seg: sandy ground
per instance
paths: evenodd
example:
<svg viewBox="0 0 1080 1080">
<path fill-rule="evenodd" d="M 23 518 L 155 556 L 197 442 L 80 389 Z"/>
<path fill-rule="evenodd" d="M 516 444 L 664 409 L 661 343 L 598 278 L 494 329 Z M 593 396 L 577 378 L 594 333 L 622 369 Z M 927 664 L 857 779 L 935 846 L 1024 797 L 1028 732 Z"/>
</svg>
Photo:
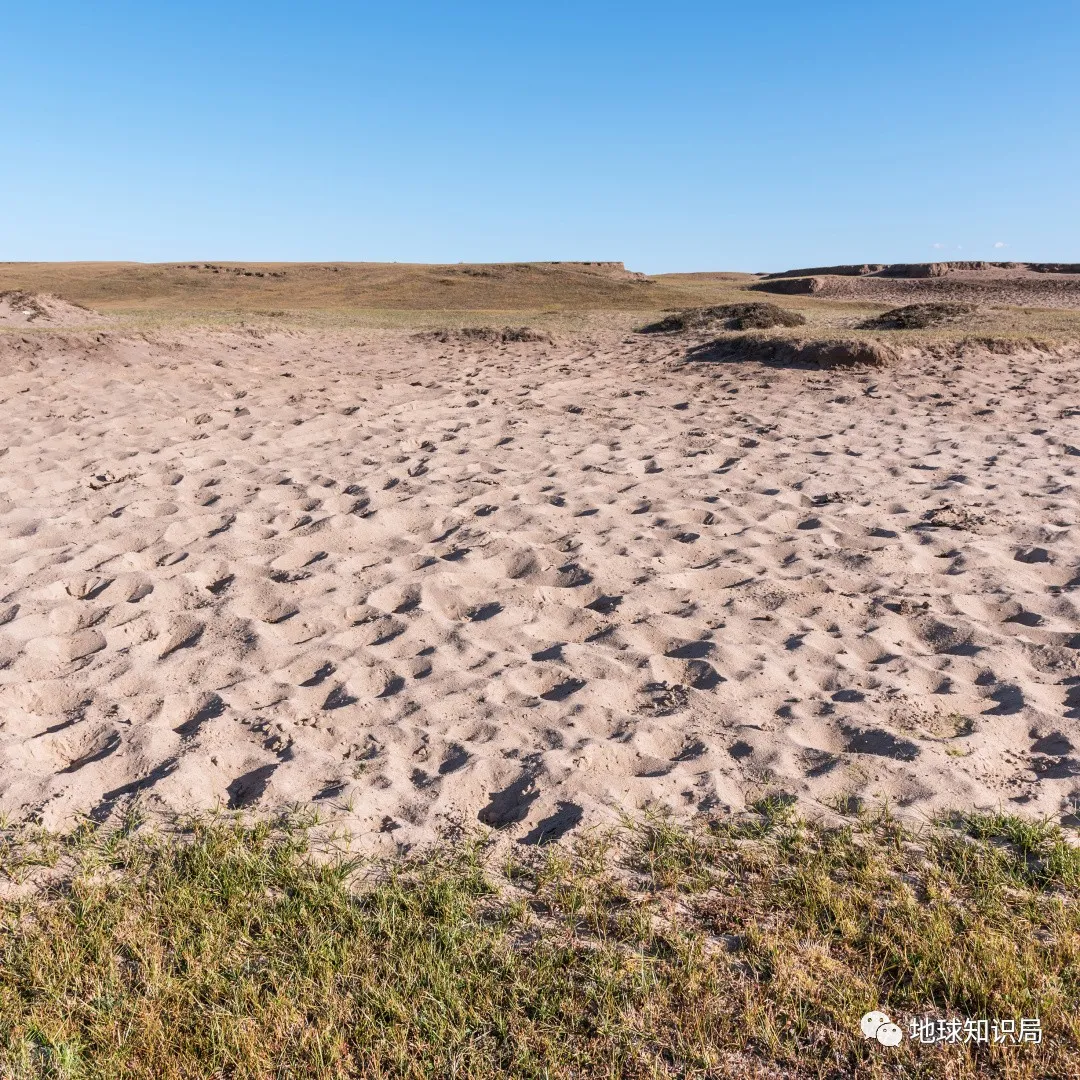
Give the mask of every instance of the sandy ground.
<svg viewBox="0 0 1080 1080">
<path fill-rule="evenodd" d="M 142 339 L 108 335 L 0 336 L 0 810 L 57 826 L 85 813 L 102 820 L 136 799 L 152 810 L 317 804 L 345 815 L 356 830 L 380 843 L 417 843 L 456 823 L 482 821 L 528 843 L 655 805 L 683 814 L 736 809 L 766 795 L 796 796 L 807 808 L 887 801 L 915 816 L 946 808 L 996 807 L 1063 817 L 1080 799 L 1080 639 L 1075 592 L 1080 583 L 1077 471 L 1080 461 L 1079 357 L 969 355 L 949 361 L 910 357 L 885 372 L 814 372 L 736 363 L 684 365 L 674 342 L 615 337 L 464 347 L 385 333 L 311 336 L 236 332 Z"/>
<path fill-rule="evenodd" d="M 27 292 L 22 290 L 9 290 L 0 292 L 0 327 L 47 327 L 100 326 L 111 321 L 108 316 L 85 308 L 54 295 Z"/>
</svg>

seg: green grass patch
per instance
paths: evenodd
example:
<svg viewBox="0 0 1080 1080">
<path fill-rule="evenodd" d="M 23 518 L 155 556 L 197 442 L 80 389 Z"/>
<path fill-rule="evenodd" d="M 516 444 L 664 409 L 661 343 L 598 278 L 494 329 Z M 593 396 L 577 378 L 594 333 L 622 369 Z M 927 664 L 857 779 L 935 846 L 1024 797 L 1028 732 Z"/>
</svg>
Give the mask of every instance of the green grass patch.
<svg viewBox="0 0 1080 1080">
<path fill-rule="evenodd" d="M 999 815 L 958 817 L 914 832 L 883 815 L 834 829 L 806 822 L 777 800 L 746 817 L 691 830 L 657 818 L 539 849 L 493 845 L 480 835 L 390 862 L 363 861 L 329 853 L 304 823 L 203 819 L 173 829 L 85 827 L 63 837 L 33 829 L 8 829 L 0 845 L 6 899 L 0 902 L 0 1075 L 7 1077 L 469 1077 L 1042 1077 L 1080 1074 L 1080 853 L 1058 828 Z M 1040 1046 L 903 1045 L 890 1049 L 861 1038 L 860 1016 L 881 1008 L 906 1029 L 912 1016 L 1041 1019 Z"/>
</svg>

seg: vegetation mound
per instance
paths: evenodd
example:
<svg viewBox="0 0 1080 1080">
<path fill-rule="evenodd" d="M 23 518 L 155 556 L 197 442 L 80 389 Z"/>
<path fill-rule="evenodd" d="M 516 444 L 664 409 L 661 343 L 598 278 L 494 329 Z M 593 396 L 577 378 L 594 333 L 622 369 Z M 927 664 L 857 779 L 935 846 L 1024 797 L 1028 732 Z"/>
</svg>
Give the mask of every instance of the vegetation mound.
<svg viewBox="0 0 1080 1080">
<path fill-rule="evenodd" d="M 541 342 L 552 345 L 553 340 L 549 334 L 526 327 L 505 327 L 501 329 L 486 327 L 467 327 L 458 329 L 448 328 L 422 332 L 414 335 L 414 339 L 449 344 L 486 344 L 493 345 L 520 342 Z"/>
<path fill-rule="evenodd" d="M 977 305 L 953 302 L 941 301 L 906 305 L 886 312 L 867 320 L 861 324 L 864 329 L 924 329 L 952 323 L 977 311 Z"/>
<path fill-rule="evenodd" d="M 800 314 L 768 302 L 751 302 L 687 309 L 669 314 L 665 318 L 641 328 L 640 333 L 669 333 L 689 331 L 706 331 L 714 329 L 721 325 L 726 329 L 743 330 L 801 326 L 807 320 Z"/>
<path fill-rule="evenodd" d="M 700 362 L 752 361 L 776 366 L 814 368 L 880 367 L 897 359 L 896 350 L 880 341 L 853 338 L 809 340 L 761 337 L 756 335 L 717 339 L 689 352 L 688 359 Z"/>
</svg>

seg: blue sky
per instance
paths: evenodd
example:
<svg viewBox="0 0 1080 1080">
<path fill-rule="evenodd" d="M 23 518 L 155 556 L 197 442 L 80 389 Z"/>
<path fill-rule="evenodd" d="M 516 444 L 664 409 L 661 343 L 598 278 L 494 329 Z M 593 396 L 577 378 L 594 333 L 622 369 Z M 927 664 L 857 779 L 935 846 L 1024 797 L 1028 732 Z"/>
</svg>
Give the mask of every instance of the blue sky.
<svg viewBox="0 0 1080 1080">
<path fill-rule="evenodd" d="M 41 0 L 5 6 L 0 22 L 0 260 L 133 259 L 331 260 L 424 262 L 617 259 L 646 272 L 712 269 L 760 270 L 836 262 L 984 258 L 1080 261 L 1080 2 L 996 0 L 793 0 L 642 3 L 366 2 Z"/>
</svg>

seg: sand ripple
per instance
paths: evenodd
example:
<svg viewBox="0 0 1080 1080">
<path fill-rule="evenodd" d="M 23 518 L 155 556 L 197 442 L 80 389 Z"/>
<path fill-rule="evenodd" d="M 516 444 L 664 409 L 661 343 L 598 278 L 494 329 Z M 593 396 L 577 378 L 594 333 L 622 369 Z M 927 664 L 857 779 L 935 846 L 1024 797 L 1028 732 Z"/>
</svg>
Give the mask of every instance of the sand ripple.
<svg viewBox="0 0 1080 1080">
<path fill-rule="evenodd" d="M 1080 555 L 1076 469 L 1080 462 L 1076 360 L 977 355 L 866 374 L 772 370 L 736 363 L 680 366 L 669 344 L 602 335 L 570 342 L 461 346 L 384 334 L 306 336 L 235 333 L 152 339 L 6 336 L 0 353 L 0 809 L 55 824 L 85 813 L 104 819 L 134 799 L 165 810 L 321 803 L 348 814 L 358 830 L 400 843 L 421 841 L 450 823 L 481 821 L 531 843 L 653 804 L 686 813 L 737 808 L 771 793 L 830 807 L 885 799 L 914 813 L 975 804 L 1066 816 L 1080 797 Z"/>
</svg>

